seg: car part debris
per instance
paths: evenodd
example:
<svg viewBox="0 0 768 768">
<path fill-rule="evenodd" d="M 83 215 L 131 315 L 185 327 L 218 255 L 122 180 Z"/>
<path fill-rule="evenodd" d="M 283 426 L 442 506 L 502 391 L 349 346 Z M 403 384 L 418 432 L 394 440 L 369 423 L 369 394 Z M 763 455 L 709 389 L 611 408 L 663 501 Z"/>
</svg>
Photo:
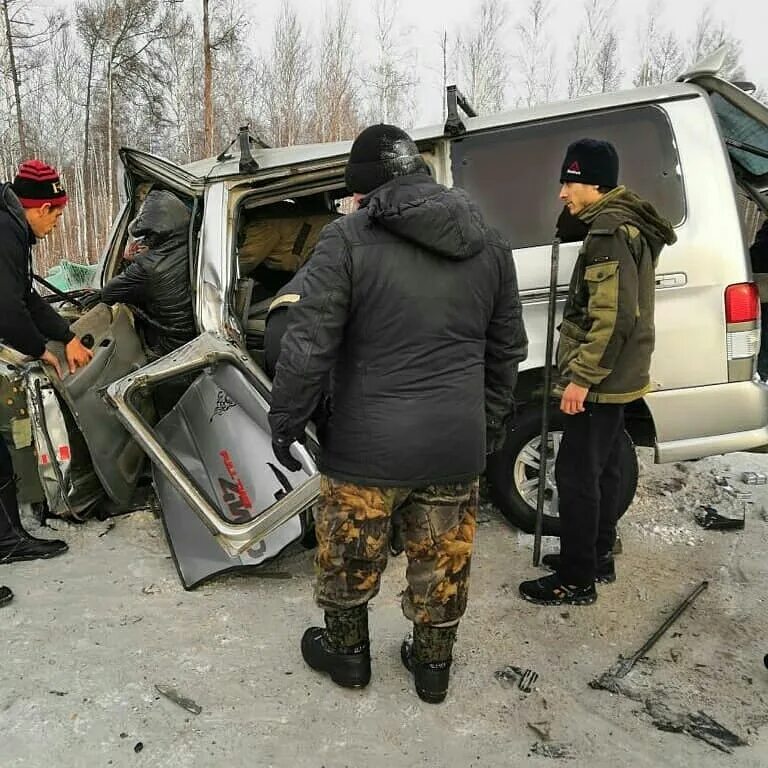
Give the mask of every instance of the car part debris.
<svg viewBox="0 0 768 768">
<path fill-rule="evenodd" d="M 515 666 L 507 666 L 500 670 L 497 670 L 494 674 L 495 678 L 501 682 L 513 685 L 517 684 L 517 686 L 523 693 L 530 693 L 534 684 L 538 679 L 538 673 L 530 669 L 525 669 Z"/>
<path fill-rule="evenodd" d="M 765 473 L 748 471 L 742 473 L 741 479 L 744 484 L 751 485 L 763 485 L 768 483 L 768 477 Z"/>
<path fill-rule="evenodd" d="M 143 742 L 137 742 L 134 746 L 134 752 L 138 754 L 142 751 L 144 747 Z"/>
<path fill-rule="evenodd" d="M 558 743 L 548 742 L 550 743 L 535 742 L 531 749 L 531 753 L 538 756 L 556 759 L 573 759 L 574 756 L 571 745 L 564 743 Z"/>
<path fill-rule="evenodd" d="M 182 695 L 175 689 L 171 687 L 155 684 L 156 691 L 179 706 L 195 715 L 199 715 L 202 711 L 202 707 L 191 699 Z"/>
<path fill-rule="evenodd" d="M 697 524 L 705 529 L 712 530 L 742 530 L 745 526 L 745 518 L 731 518 L 721 515 L 714 507 L 702 505 L 694 513 L 694 518 Z"/>
<path fill-rule="evenodd" d="M 539 472 L 533 554 L 533 566 L 537 567 L 540 563 L 541 551 L 541 542 L 543 533 L 545 493 L 547 486 L 547 472 L 549 433 L 549 412 L 550 408 L 552 364 L 556 315 L 557 291 L 559 264 L 559 253 L 560 239 L 556 237 L 552 243 L 551 254 L 551 265 L 548 308 L 548 317 L 545 360 L 543 371 L 542 418 L 541 424 Z"/>
<path fill-rule="evenodd" d="M 598 678 L 590 682 L 590 687 L 597 689 L 602 689 L 618 693 L 615 683 L 617 679 L 625 677 L 634 667 L 636 663 L 648 653 L 672 625 L 708 586 L 710 582 L 703 580 L 670 615 L 636 653 L 629 657 L 620 657 L 617 663 Z"/>
<path fill-rule="evenodd" d="M 648 699 L 645 703 L 646 712 L 651 716 L 654 726 L 663 731 L 677 733 L 684 733 L 704 741 L 719 750 L 726 753 L 731 754 L 734 747 L 748 745 L 743 739 L 701 711 L 693 713 L 674 713 L 663 703 L 655 699 Z"/>
</svg>

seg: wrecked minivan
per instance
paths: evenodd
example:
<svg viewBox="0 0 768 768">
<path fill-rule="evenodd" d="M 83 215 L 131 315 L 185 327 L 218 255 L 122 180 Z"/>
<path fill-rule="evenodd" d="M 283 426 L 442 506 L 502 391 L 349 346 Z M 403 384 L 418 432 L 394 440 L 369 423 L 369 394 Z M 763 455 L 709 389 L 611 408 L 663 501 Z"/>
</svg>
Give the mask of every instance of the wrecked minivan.
<svg viewBox="0 0 768 768">
<path fill-rule="evenodd" d="M 271 385 L 262 368 L 265 313 L 272 297 L 307 258 L 322 226 L 350 209 L 343 173 L 351 142 L 278 148 L 264 147 L 242 129 L 236 150 L 182 167 L 140 150 L 121 149 L 127 200 L 115 223 L 102 262 L 102 285 L 120 270 L 128 225 L 149 189 L 170 191 L 189 207 L 189 273 L 197 336 L 160 359 L 149 360 L 130 306 L 101 304 L 78 318 L 72 328 L 94 348 L 94 362 L 60 382 L 48 377 L 37 362 L 15 371 L 29 403 L 30 435 L 48 504 L 55 513 L 77 518 L 105 497 L 116 510 L 129 508 L 150 467 L 163 521 L 182 581 L 187 588 L 231 568 L 263 563 L 291 542 L 308 535 L 308 511 L 318 495 L 314 435 L 308 434 L 307 448 L 295 447 L 303 469 L 293 474 L 277 464 L 271 450 L 267 418 Z M 751 274 L 736 199 L 737 189 L 768 212 L 768 108 L 716 75 L 720 62 L 714 56 L 676 83 L 477 117 L 454 88 L 449 89 L 447 124 L 412 133 L 436 180 L 465 188 L 514 246 L 530 354 L 520 371 L 516 417 L 503 450 L 488 459 L 489 492 L 505 516 L 523 530 L 532 530 L 541 454 L 540 415 L 551 243 L 560 205 L 557 194 L 559 165 L 565 146 L 586 135 L 611 141 L 619 151 L 621 181 L 648 200 L 674 224 L 678 241 L 662 253 L 656 276 L 656 346 L 651 373 L 653 391 L 628 409 L 622 476 L 627 506 L 633 497 L 638 473 L 634 444 L 654 447 L 657 462 L 676 461 L 768 445 L 768 388 L 754 376 L 759 344 L 759 296 Z M 580 243 L 562 244 L 557 299 L 561 311 Z M 558 532 L 551 477 L 544 533 Z M 555 415 L 546 452 L 555 458 L 562 424 Z"/>
</svg>

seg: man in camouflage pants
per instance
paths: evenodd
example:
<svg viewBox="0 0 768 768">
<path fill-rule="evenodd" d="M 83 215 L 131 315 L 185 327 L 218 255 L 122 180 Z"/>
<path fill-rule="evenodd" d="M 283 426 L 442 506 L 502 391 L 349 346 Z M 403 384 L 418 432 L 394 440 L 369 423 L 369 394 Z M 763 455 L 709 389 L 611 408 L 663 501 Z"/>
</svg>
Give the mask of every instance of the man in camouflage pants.
<svg viewBox="0 0 768 768">
<path fill-rule="evenodd" d="M 371 673 L 367 603 L 378 593 L 394 519 L 403 539 L 408 560 L 404 613 L 413 623 L 413 643 L 404 642 L 400 653 L 422 700 L 436 703 L 445 699 L 457 625 L 466 608 L 478 497 L 478 477 L 488 454 L 503 442 L 512 405 L 518 366 L 527 353 L 514 265 L 508 244 L 486 226 L 479 211 L 464 192 L 436 185 L 410 136 L 394 126 L 376 125 L 364 130 L 353 144 L 346 172 L 347 187 L 358 203 L 358 210 L 326 226 L 305 269 L 300 299 L 292 304 L 274 378 L 270 418 L 275 456 L 290 470 L 300 468 L 289 447 L 301 438 L 331 375 L 331 411 L 322 434 L 319 466 L 322 473 L 320 502 L 315 514 L 318 543 L 316 600 L 325 611 L 325 627 L 310 627 L 302 638 L 302 654 L 310 667 L 329 674 L 335 683 L 349 687 L 366 687 Z"/>
</svg>

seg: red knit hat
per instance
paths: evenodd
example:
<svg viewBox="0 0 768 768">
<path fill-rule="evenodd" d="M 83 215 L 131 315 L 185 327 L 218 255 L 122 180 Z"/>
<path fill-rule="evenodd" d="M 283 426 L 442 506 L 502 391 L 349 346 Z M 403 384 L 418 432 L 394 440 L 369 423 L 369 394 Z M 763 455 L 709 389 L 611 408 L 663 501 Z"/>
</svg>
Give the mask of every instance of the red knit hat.
<svg viewBox="0 0 768 768">
<path fill-rule="evenodd" d="M 22 162 L 12 184 L 12 188 L 24 208 L 37 208 L 47 203 L 62 207 L 67 204 L 68 198 L 56 169 L 40 160 L 34 159 Z"/>
</svg>

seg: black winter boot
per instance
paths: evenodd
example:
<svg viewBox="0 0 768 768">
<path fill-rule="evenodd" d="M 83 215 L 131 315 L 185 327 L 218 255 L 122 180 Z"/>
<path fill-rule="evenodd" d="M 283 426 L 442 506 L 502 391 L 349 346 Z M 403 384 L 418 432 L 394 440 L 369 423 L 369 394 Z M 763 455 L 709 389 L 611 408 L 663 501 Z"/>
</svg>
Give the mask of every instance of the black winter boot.
<svg viewBox="0 0 768 768">
<path fill-rule="evenodd" d="M 20 518 L 16 494 L 15 482 L 12 478 L 0 487 L 0 564 L 8 564 L 14 562 L 51 558 L 67 551 L 68 547 L 65 541 L 40 539 L 32 536 L 23 529 Z"/>
<path fill-rule="evenodd" d="M 367 603 L 363 605 L 342 611 L 325 611 L 326 628 L 311 627 L 306 630 L 302 638 L 301 645 L 302 656 L 308 665 L 318 671 L 328 673 L 333 681 L 342 687 L 363 688 L 369 684 L 371 676 L 371 667 L 368 625 Z"/>
<path fill-rule="evenodd" d="M 12 601 L 13 597 L 13 593 L 8 587 L 4 586 L 0 586 L 0 606 L 6 605 Z"/>
<path fill-rule="evenodd" d="M 414 624 L 413 641 L 404 640 L 401 646 L 401 659 L 405 667 L 413 674 L 417 693 L 422 700 L 429 703 L 441 703 L 446 697 L 449 685 L 452 651 L 457 631 L 457 625 L 446 627 L 437 627 L 426 625 Z"/>
</svg>

